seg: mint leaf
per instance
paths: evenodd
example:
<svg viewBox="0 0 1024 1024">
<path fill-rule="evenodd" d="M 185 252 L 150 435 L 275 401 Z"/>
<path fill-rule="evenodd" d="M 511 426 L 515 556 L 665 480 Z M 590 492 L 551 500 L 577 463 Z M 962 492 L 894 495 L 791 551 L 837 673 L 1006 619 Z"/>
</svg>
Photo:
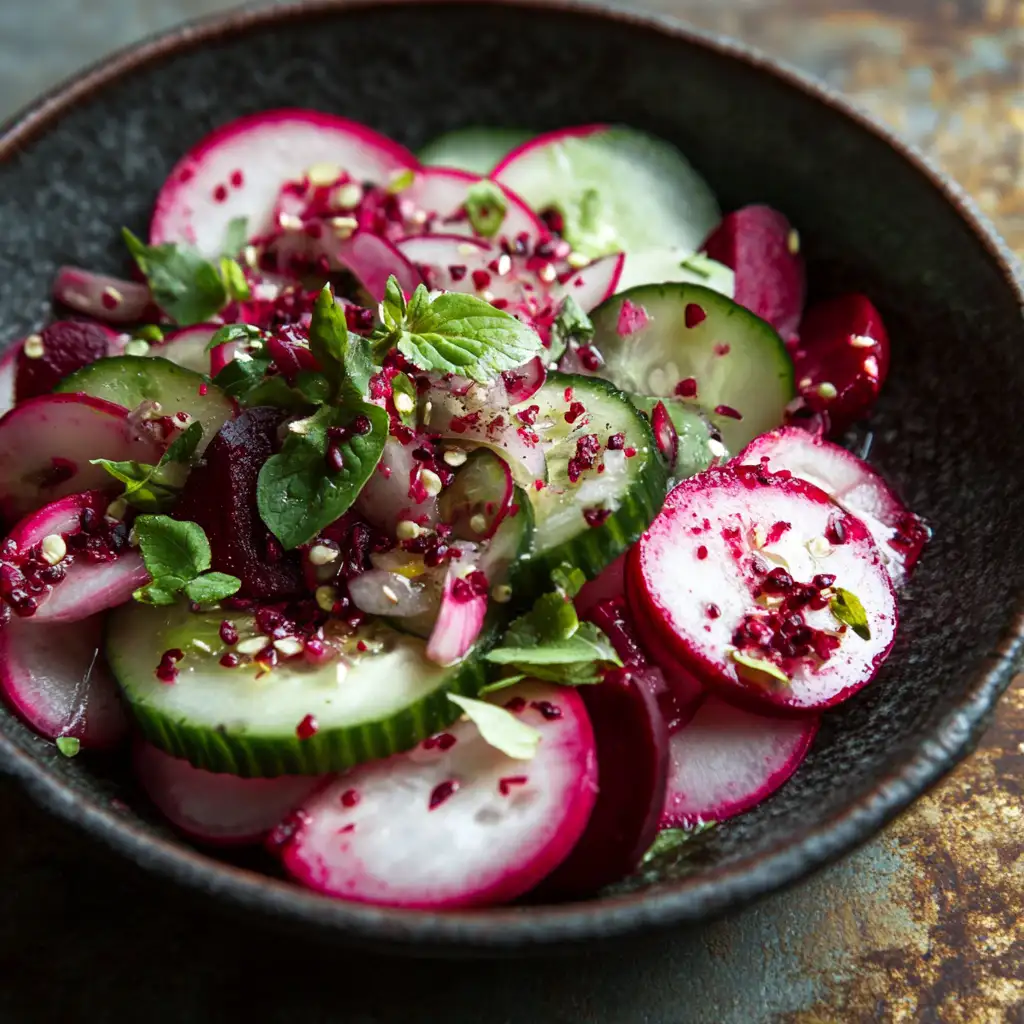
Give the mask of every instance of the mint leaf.
<svg viewBox="0 0 1024 1024">
<path fill-rule="evenodd" d="M 196 523 L 176 520 L 164 515 L 141 515 L 135 520 L 134 529 L 146 568 L 155 581 L 163 577 L 179 578 L 183 581 L 189 581 L 211 567 L 211 549 L 203 529 Z"/>
<path fill-rule="evenodd" d="M 210 351 L 224 344 L 231 343 L 243 343 L 248 344 L 254 341 L 263 341 L 266 337 L 265 332 L 256 326 L 242 323 L 236 323 L 226 325 L 218 329 L 207 344 L 206 350 Z"/>
<path fill-rule="evenodd" d="M 208 321 L 222 309 L 228 300 L 228 293 L 216 267 L 193 250 L 171 243 L 148 247 L 125 227 L 122 232 L 126 243 L 139 268 L 147 279 L 154 301 L 177 324 L 185 326 Z"/>
<path fill-rule="evenodd" d="M 511 758 L 519 760 L 529 760 L 534 756 L 541 739 L 541 733 L 501 706 L 448 692 L 448 699 L 460 707 L 477 727 L 482 738 L 489 744 Z"/>
<path fill-rule="evenodd" d="M 241 216 L 230 220 L 226 230 L 223 254 L 228 257 L 234 257 L 246 246 L 248 239 L 248 218 Z"/>
<path fill-rule="evenodd" d="M 549 346 L 546 356 L 549 360 L 558 360 L 570 344 L 577 345 L 588 343 L 595 335 L 595 329 L 591 320 L 571 295 L 567 295 L 563 301 L 550 332 Z"/>
<path fill-rule="evenodd" d="M 209 572 L 190 581 L 184 585 L 185 594 L 192 601 L 202 604 L 215 603 L 234 594 L 240 589 L 241 581 L 233 576 L 217 572 Z"/>
<path fill-rule="evenodd" d="M 480 382 L 490 381 L 502 372 L 519 366 L 544 349 L 540 338 L 528 327 L 512 316 L 475 296 L 456 293 L 444 293 L 431 300 L 425 286 L 420 285 L 414 294 L 403 326 L 393 330 L 391 340 L 405 357 L 420 369 L 461 375 Z"/>
<path fill-rule="evenodd" d="M 834 617 L 840 622 L 850 627 L 856 635 L 865 641 L 870 640 L 871 634 L 866 611 L 861 601 L 855 594 L 842 588 L 835 588 L 833 597 L 830 603 L 830 609 Z"/>
<path fill-rule="evenodd" d="M 408 308 L 404 293 L 395 276 L 391 275 L 387 281 L 384 299 L 381 305 L 381 316 L 384 324 L 390 330 L 395 330 L 404 322 Z"/>
<path fill-rule="evenodd" d="M 251 298 L 250 287 L 241 266 L 233 259 L 226 257 L 221 257 L 219 264 L 219 272 L 229 297 L 234 300 L 246 301 Z"/>
<path fill-rule="evenodd" d="M 508 205 L 503 190 L 494 182 L 485 179 L 476 183 L 469 188 L 465 205 L 467 214 L 474 231 L 479 235 L 490 238 L 498 234 L 506 216 Z"/>
<path fill-rule="evenodd" d="M 266 461 L 258 477 L 257 502 L 263 521 L 286 549 L 290 550 L 312 539 L 319 531 L 342 515 L 353 503 L 379 462 L 389 430 L 389 417 L 384 409 L 369 403 L 359 403 L 343 408 L 324 406 L 307 419 L 304 433 L 291 433 L 280 452 Z M 342 468 L 336 471 L 328 467 L 326 458 L 329 428 L 350 426 L 357 416 L 365 416 L 372 428 L 365 434 L 350 432 L 345 438 L 334 441 L 342 460 Z"/>
</svg>

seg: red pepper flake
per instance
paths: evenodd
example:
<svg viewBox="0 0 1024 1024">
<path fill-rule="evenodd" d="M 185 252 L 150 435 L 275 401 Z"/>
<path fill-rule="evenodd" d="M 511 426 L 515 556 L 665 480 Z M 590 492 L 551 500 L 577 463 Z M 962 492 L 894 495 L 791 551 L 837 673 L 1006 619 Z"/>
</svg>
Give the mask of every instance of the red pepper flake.
<svg viewBox="0 0 1024 1024">
<path fill-rule="evenodd" d="M 525 426 L 533 426 L 540 411 L 538 405 L 533 404 L 517 413 L 516 416 Z"/>
<path fill-rule="evenodd" d="M 536 491 L 539 492 L 544 489 L 545 485 L 544 480 L 536 479 L 533 485 Z"/>
<path fill-rule="evenodd" d="M 563 398 L 564 396 L 564 401 L 568 403 L 572 401 L 574 392 L 572 386 L 568 386 L 564 389 Z"/>
<path fill-rule="evenodd" d="M 360 795 L 356 789 L 350 788 L 342 792 L 340 799 L 342 806 L 349 808 L 355 807 L 360 801 Z"/>
<path fill-rule="evenodd" d="M 583 516 L 589 527 L 594 528 L 600 527 L 604 524 L 611 514 L 611 510 L 607 509 L 591 508 L 583 509 Z"/>
<path fill-rule="evenodd" d="M 791 524 L 783 521 L 778 521 L 771 526 L 766 537 L 766 544 L 772 544 L 777 543 L 786 532 L 791 529 Z"/>
<path fill-rule="evenodd" d="M 623 450 L 625 443 L 625 435 L 620 432 L 609 436 L 606 446 L 609 450 Z"/>
<path fill-rule="evenodd" d="M 502 796 L 508 796 L 512 787 L 526 784 L 528 781 L 528 776 L 512 776 L 499 779 L 499 791 Z"/>
<path fill-rule="evenodd" d="M 309 739 L 318 732 L 319 726 L 316 718 L 311 714 L 307 714 L 298 725 L 296 728 L 296 734 L 299 740 L 304 741 Z"/>
<path fill-rule="evenodd" d="M 207 383 L 203 382 L 198 387 L 198 395 L 201 397 L 205 397 L 208 392 L 208 387 Z"/>
<path fill-rule="evenodd" d="M 485 270 L 481 269 L 477 269 L 472 272 L 472 280 L 475 288 L 479 291 L 486 289 L 491 284 L 491 275 Z"/>
<path fill-rule="evenodd" d="M 633 334 L 645 327 L 649 321 L 649 317 L 643 306 L 634 305 L 627 297 L 623 302 L 620 308 L 617 323 L 617 334 L 621 337 Z"/>
<path fill-rule="evenodd" d="M 705 560 L 708 556 L 708 550 L 706 546 L 702 545 L 697 548 L 697 552 L 696 552 L 698 560 Z"/>
<path fill-rule="evenodd" d="M 213 191 L 213 198 L 215 202 L 220 203 L 224 202 L 228 196 L 228 190 L 226 186 L 222 184 L 218 184 Z"/>
<path fill-rule="evenodd" d="M 527 705 L 526 700 L 520 696 L 515 696 L 505 703 L 504 707 L 512 713 L 517 713 L 523 710 Z"/>
<path fill-rule="evenodd" d="M 446 780 L 435 787 L 431 793 L 429 800 L 429 810 L 433 810 L 449 799 L 459 789 L 459 782 L 456 780 Z"/>
<path fill-rule="evenodd" d="M 369 648 L 363 640 L 358 641 L 356 646 L 358 651 L 361 653 L 365 653 Z"/>
<path fill-rule="evenodd" d="M 562 711 L 557 705 L 545 700 L 535 701 L 530 702 L 530 706 L 540 712 L 543 718 L 547 720 L 555 720 L 562 717 Z"/>
<path fill-rule="evenodd" d="M 637 453 L 637 449 L 631 446 L 624 449 L 624 453 L 627 458 L 633 458 Z"/>
<path fill-rule="evenodd" d="M 742 420 L 742 414 L 732 407 L 725 405 L 716 405 L 714 412 L 718 415 L 738 420 Z"/>
<path fill-rule="evenodd" d="M 241 188 L 244 182 L 243 171 L 235 169 L 230 176 L 230 185 L 235 188 Z"/>
<path fill-rule="evenodd" d="M 675 395 L 682 398 L 696 398 L 698 391 L 697 380 L 692 377 L 688 377 L 679 381 L 674 390 Z"/>
<path fill-rule="evenodd" d="M 696 327 L 706 319 L 706 314 L 703 308 L 699 304 L 690 302 L 686 306 L 684 312 L 684 320 L 685 326 L 689 329 Z"/>
<path fill-rule="evenodd" d="M 567 423 L 572 424 L 582 415 L 586 412 L 585 406 L 580 401 L 573 401 L 570 406 L 569 410 L 564 414 L 564 418 Z"/>
<path fill-rule="evenodd" d="M 714 349 L 714 354 L 717 356 L 725 356 L 731 351 L 731 347 L 729 344 L 720 342 L 715 344 Z"/>
</svg>

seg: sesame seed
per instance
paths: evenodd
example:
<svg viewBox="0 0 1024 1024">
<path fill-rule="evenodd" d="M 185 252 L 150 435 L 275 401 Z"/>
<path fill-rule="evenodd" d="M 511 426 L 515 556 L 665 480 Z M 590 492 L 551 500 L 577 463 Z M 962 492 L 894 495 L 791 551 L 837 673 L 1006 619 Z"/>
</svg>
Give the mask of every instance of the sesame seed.
<svg viewBox="0 0 1024 1024">
<path fill-rule="evenodd" d="M 331 196 L 331 205 L 337 209 L 348 210 L 356 208 L 363 198 L 363 190 L 361 185 L 355 182 L 350 182 L 335 189 Z"/>
<path fill-rule="evenodd" d="M 303 222 L 298 216 L 287 213 L 281 213 L 278 218 L 279 227 L 283 230 L 288 231 L 301 231 L 303 228 Z"/>
<path fill-rule="evenodd" d="M 802 377 L 798 383 L 798 388 L 802 391 L 806 390 L 810 388 L 813 382 L 810 377 Z"/>
<path fill-rule="evenodd" d="M 349 238 L 354 234 L 358 227 L 358 221 L 352 217 L 333 217 L 328 221 L 334 234 L 339 240 L 345 240 Z"/>
<path fill-rule="evenodd" d="M 306 175 L 308 182 L 316 187 L 325 187 L 334 183 L 341 175 L 341 170 L 338 166 L 327 163 L 317 163 L 308 168 Z"/>
<path fill-rule="evenodd" d="M 44 537 L 41 543 L 41 552 L 44 560 L 50 565 L 55 565 L 63 559 L 67 552 L 67 546 L 63 537 L 59 534 L 52 534 Z"/>
<path fill-rule="evenodd" d="M 256 269 L 259 261 L 259 251 L 255 245 L 249 244 L 243 249 L 243 260 L 250 269 Z"/>
<path fill-rule="evenodd" d="M 876 344 L 874 339 L 868 336 L 862 335 L 851 335 L 849 341 L 850 345 L 856 348 L 872 348 Z"/>
<path fill-rule="evenodd" d="M 863 363 L 863 368 L 866 374 L 874 378 L 877 378 L 879 374 L 879 368 L 877 358 L 873 355 L 867 357 Z"/>
<path fill-rule="evenodd" d="M 721 442 L 714 438 L 710 438 L 708 442 L 708 449 L 712 456 L 716 458 L 725 458 L 728 454 L 726 447 Z"/>
<path fill-rule="evenodd" d="M 796 255 L 800 252 L 801 244 L 800 235 L 796 229 L 791 229 L 787 237 L 787 248 L 791 255 Z"/>
<path fill-rule="evenodd" d="M 416 539 L 424 532 L 418 524 L 411 520 L 401 520 L 396 527 L 396 535 L 399 540 L 407 541 Z"/>
<path fill-rule="evenodd" d="M 512 262 L 511 258 L 507 253 L 503 253 L 498 259 L 497 263 L 496 272 L 498 276 L 505 276 L 512 270 Z"/>
<path fill-rule="evenodd" d="M 332 611 L 337 600 L 337 590 L 331 586 L 324 585 L 317 588 L 314 594 L 315 600 L 320 609 L 328 612 Z"/>
<path fill-rule="evenodd" d="M 567 261 L 568 265 L 574 269 L 581 269 L 589 265 L 591 261 L 589 257 L 582 253 L 573 251 L 568 254 Z"/>
<path fill-rule="evenodd" d="M 107 518 L 116 521 L 122 520 L 127 510 L 127 502 L 121 497 L 110 502 L 108 506 L 105 514 Z"/>
<path fill-rule="evenodd" d="M 550 284 L 556 280 L 557 272 L 553 264 L 547 262 L 540 270 L 538 273 L 539 278 L 546 283 Z"/>
<path fill-rule="evenodd" d="M 428 495 L 432 497 L 437 495 L 441 492 L 443 484 L 440 478 L 434 471 L 427 469 L 420 470 L 420 481 Z"/>
<path fill-rule="evenodd" d="M 452 467 L 459 467 L 466 463 L 468 456 L 464 450 L 457 448 L 452 448 L 445 451 L 443 457 L 443 461 L 448 465 Z"/>
<path fill-rule="evenodd" d="M 103 289 L 102 296 L 105 299 L 109 299 L 115 306 L 119 305 L 123 302 L 124 298 L 123 294 L 116 288 L 112 286 L 107 286 Z"/>
<path fill-rule="evenodd" d="M 254 637 L 248 638 L 236 644 L 236 651 L 241 654 L 250 655 L 254 655 L 259 653 L 271 643 L 270 637 L 259 635 Z"/>
<path fill-rule="evenodd" d="M 485 533 L 488 528 L 488 521 L 484 515 L 477 513 L 470 518 L 469 524 L 471 529 L 474 533 L 481 534 Z"/>
<path fill-rule="evenodd" d="M 194 647 L 208 654 L 212 653 L 212 649 L 210 645 L 199 639 L 193 638 L 191 642 Z"/>
<path fill-rule="evenodd" d="M 291 637 L 286 637 L 273 641 L 274 648 L 285 657 L 292 657 L 302 653 L 304 649 L 303 643 L 298 639 Z"/>
<path fill-rule="evenodd" d="M 394 397 L 395 408 L 401 414 L 407 414 L 412 412 L 415 407 L 415 403 L 411 395 L 404 392 L 400 392 Z"/>
<path fill-rule="evenodd" d="M 323 566 L 335 561 L 339 556 L 339 550 L 323 544 L 316 544 L 310 550 L 308 556 L 309 562 L 315 566 Z"/>
<path fill-rule="evenodd" d="M 511 586 L 507 584 L 500 584 L 492 588 L 491 593 L 492 599 L 499 604 L 508 603 L 512 596 L 513 591 Z"/>
<path fill-rule="evenodd" d="M 433 407 L 433 403 L 428 400 L 425 404 L 423 415 L 423 425 L 428 426 L 431 420 Z"/>
<path fill-rule="evenodd" d="M 832 547 L 828 540 L 823 536 L 818 536 L 810 540 L 807 544 L 807 548 L 812 557 L 817 558 L 823 558 L 832 553 Z"/>
<path fill-rule="evenodd" d="M 25 340 L 23 347 L 23 351 L 26 356 L 31 359 L 40 359 L 44 354 L 44 345 L 42 336 L 39 334 L 31 334 Z"/>
<path fill-rule="evenodd" d="M 823 382 L 817 386 L 816 391 L 817 395 L 823 399 L 829 400 L 833 399 L 837 396 L 838 392 L 834 384 L 827 382 Z"/>
<path fill-rule="evenodd" d="M 398 596 L 392 588 L 387 585 L 383 585 L 381 589 L 384 596 L 391 604 L 397 605 L 399 602 Z"/>
</svg>

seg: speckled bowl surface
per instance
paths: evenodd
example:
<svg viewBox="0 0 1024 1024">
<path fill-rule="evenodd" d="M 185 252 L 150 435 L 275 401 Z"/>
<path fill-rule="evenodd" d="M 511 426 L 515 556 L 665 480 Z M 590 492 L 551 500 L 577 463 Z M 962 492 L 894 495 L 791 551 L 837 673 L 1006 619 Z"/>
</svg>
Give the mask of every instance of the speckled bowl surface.
<svg viewBox="0 0 1024 1024">
<path fill-rule="evenodd" d="M 476 124 L 525 126 L 540 130 L 593 121 L 623 122 L 664 136 L 679 145 L 714 186 L 725 209 L 758 200 L 783 209 L 800 228 L 815 296 L 854 286 L 877 300 L 893 335 L 892 373 L 872 424 L 872 459 L 934 528 L 935 537 L 902 601 L 902 627 L 892 657 L 875 683 L 829 715 L 806 763 L 783 791 L 753 812 L 708 834 L 687 856 L 661 862 L 600 899 L 555 906 L 525 906 L 435 915 L 332 902 L 274 877 L 269 859 L 223 860 L 187 845 L 162 825 L 134 786 L 126 761 L 62 758 L 10 715 L 0 716 L 0 765 L 17 775 L 41 802 L 146 867 L 219 898 L 330 936 L 418 952 L 480 953 L 579 941 L 705 918 L 796 880 L 867 838 L 972 749 L 1022 650 L 1019 600 L 1024 584 L 1024 523 L 1022 289 L 1009 255 L 961 192 L 890 135 L 820 86 L 740 46 L 652 18 L 557 3 L 398 3 L 324 3 L 216 18 L 124 53 L 40 101 L 0 137 L 0 341 L 9 345 L 45 317 L 53 269 L 65 262 L 123 271 L 120 225 L 144 232 L 156 190 L 177 158 L 207 131 L 231 118 L 272 106 L 307 105 L 362 120 L 415 148 L 444 130 Z"/>
</svg>

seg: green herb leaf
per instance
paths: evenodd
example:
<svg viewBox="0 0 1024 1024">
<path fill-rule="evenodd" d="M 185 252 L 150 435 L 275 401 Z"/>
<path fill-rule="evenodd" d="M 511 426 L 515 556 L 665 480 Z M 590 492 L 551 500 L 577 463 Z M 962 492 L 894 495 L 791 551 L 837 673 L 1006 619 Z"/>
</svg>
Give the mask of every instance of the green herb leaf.
<svg viewBox="0 0 1024 1024">
<path fill-rule="evenodd" d="M 234 257 L 246 246 L 248 239 L 248 219 L 243 216 L 230 219 L 226 231 L 223 252 L 225 256 Z"/>
<path fill-rule="evenodd" d="M 857 636 L 866 641 L 870 640 L 871 634 L 866 611 L 861 601 L 855 594 L 842 588 L 835 588 L 835 594 L 830 603 L 830 609 L 835 618 L 852 629 Z"/>
<path fill-rule="evenodd" d="M 186 581 L 177 577 L 166 576 L 154 581 L 136 590 L 133 594 L 133 598 L 141 603 L 157 605 L 167 605 L 174 604 L 185 586 Z"/>
<path fill-rule="evenodd" d="M 474 231 L 479 235 L 489 238 L 496 236 L 500 230 L 505 218 L 508 206 L 504 192 L 495 182 L 484 179 L 469 187 L 465 206 L 467 214 Z"/>
<path fill-rule="evenodd" d="M 263 341 L 267 338 L 265 332 L 256 326 L 242 323 L 236 323 L 226 325 L 218 329 L 210 339 L 206 350 L 210 351 L 224 344 L 231 343 L 237 343 L 250 344 L 255 341 Z"/>
<path fill-rule="evenodd" d="M 418 394 L 416 386 L 406 373 L 399 373 L 392 381 L 393 395 L 395 408 L 403 424 L 409 426 L 415 425 L 417 418 L 417 410 Z"/>
<path fill-rule="evenodd" d="M 389 330 L 395 330 L 403 324 L 408 310 L 407 302 L 403 291 L 396 277 L 392 274 L 387 281 L 384 299 L 381 305 L 381 313 L 383 322 Z"/>
<path fill-rule="evenodd" d="M 184 585 L 185 594 L 192 601 L 202 604 L 215 603 L 236 593 L 240 589 L 241 581 L 233 576 L 217 572 L 209 572 L 190 581 Z"/>
<path fill-rule="evenodd" d="M 145 341 L 151 344 L 163 342 L 164 336 L 164 332 L 158 325 L 152 324 L 147 324 L 135 328 L 132 333 L 134 338 L 140 340 Z"/>
<path fill-rule="evenodd" d="M 641 861 L 641 865 L 646 865 L 655 859 L 669 853 L 675 853 L 698 836 L 713 828 L 716 822 L 712 821 L 699 823 L 691 828 L 670 828 L 661 830 Z"/>
<path fill-rule="evenodd" d="M 230 397 L 240 401 L 262 382 L 271 363 L 270 359 L 262 356 L 243 358 L 237 356 L 222 368 L 214 378 L 214 384 Z"/>
<path fill-rule="evenodd" d="M 348 345 L 348 330 L 344 312 L 338 305 L 330 285 L 326 284 L 318 296 L 313 308 L 309 331 L 309 341 L 312 354 L 332 385 L 338 385 L 344 375 L 344 360 Z"/>
<path fill-rule="evenodd" d="M 385 410 L 371 403 L 360 403 L 342 408 L 324 406 L 306 420 L 304 433 L 291 433 L 280 452 L 269 459 L 261 469 L 258 480 L 257 501 L 262 520 L 289 551 L 312 539 L 319 531 L 342 515 L 352 504 L 379 462 L 389 430 L 389 419 Z M 359 415 L 367 416 L 372 430 L 363 435 L 353 433 L 337 444 L 344 466 L 337 472 L 329 468 L 326 461 L 329 428 L 349 425 Z"/>
<path fill-rule="evenodd" d="M 482 687 L 478 694 L 482 695 L 498 692 L 510 687 L 529 677 L 524 673 L 518 673 L 511 675 L 502 677 Z"/>
<path fill-rule="evenodd" d="M 737 673 L 756 683 L 763 685 L 771 679 L 788 685 L 791 681 L 789 676 L 776 665 L 770 661 L 747 655 L 737 650 L 733 650 L 730 657 L 737 665 Z"/>
<path fill-rule="evenodd" d="M 588 580 L 584 572 L 568 563 L 564 562 L 552 571 L 551 578 L 557 590 L 563 595 L 566 600 L 572 600 L 577 596 Z"/>
<path fill-rule="evenodd" d="M 202 438 L 203 430 L 201 423 L 194 420 L 168 447 L 161 458 L 158 467 L 171 463 L 188 463 L 194 454 Z"/>
<path fill-rule="evenodd" d="M 536 667 L 590 664 L 597 662 L 621 667 L 621 662 L 607 637 L 592 623 L 581 623 L 574 635 L 566 640 L 554 640 L 532 647 L 513 647 L 503 646 L 489 652 L 484 658 L 493 663 L 514 665 L 520 668 L 528 666 L 532 669 Z M 587 677 L 599 677 L 599 671 L 587 672 Z"/>
<path fill-rule="evenodd" d="M 510 647 L 526 647 L 569 639 L 576 633 L 580 624 L 574 605 L 560 593 L 554 592 L 537 597 L 531 610 L 513 621 L 505 635 L 504 644 Z"/>
<path fill-rule="evenodd" d="M 541 739 L 540 731 L 528 725 L 503 707 L 494 704 L 449 693 L 447 698 L 459 706 L 474 723 L 485 741 L 512 759 L 529 760 L 534 756 Z"/>
<path fill-rule="evenodd" d="M 177 324 L 184 326 L 208 321 L 222 309 L 228 300 L 228 293 L 216 267 L 193 250 L 171 243 L 154 246 L 146 245 L 127 229 L 123 229 L 123 236 L 132 255 L 148 282 L 154 301 Z"/>
<path fill-rule="evenodd" d="M 393 330 L 388 340 L 419 369 L 462 375 L 480 382 L 490 381 L 502 372 L 519 366 L 544 349 L 540 338 L 529 328 L 514 317 L 475 296 L 457 293 L 444 293 L 431 300 L 425 286 L 420 285 L 413 296 L 403 325 Z"/>
<path fill-rule="evenodd" d="M 210 568 L 211 558 L 211 549 L 203 529 L 196 523 L 176 520 L 164 515 L 141 515 L 135 520 L 134 529 L 146 568 L 155 581 L 163 577 L 173 577 L 188 581 Z"/>
<path fill-rule="evenodd" d="M 411 187 L 415 180 L 415 173 L 413 169 L 409 168 L 394 175 L 388 183 L 387 190 L 391 195 L 396 195 L 406 190 Z"/>
<path fill-rule="evenodd" d="M 79 738 L 71 736 L 62 735 L 57 737 L 55 741 L 58 750 L 64 757 L 74 757 L 79 753 L 81 746 Z"/>
<path fill-rule="evenodd" d="M 563 301 L 558 314 L 551 327 L 549 347 L 545 357 L 549 360 L 558 360 L 570 344 L 580 345 L 590 341 L 596 332 L 591 320 L 572 296 L 568 294 Z"/>
<path fill-rule="evenodd" d="M 250 287 L 241 266 L 233 259 L 226 257 L 221 257 L 219 264 L 219 271 L 225 287 L 230 298 L 234 300 L 245 301 L 251 298 Z"/>
</svg>

